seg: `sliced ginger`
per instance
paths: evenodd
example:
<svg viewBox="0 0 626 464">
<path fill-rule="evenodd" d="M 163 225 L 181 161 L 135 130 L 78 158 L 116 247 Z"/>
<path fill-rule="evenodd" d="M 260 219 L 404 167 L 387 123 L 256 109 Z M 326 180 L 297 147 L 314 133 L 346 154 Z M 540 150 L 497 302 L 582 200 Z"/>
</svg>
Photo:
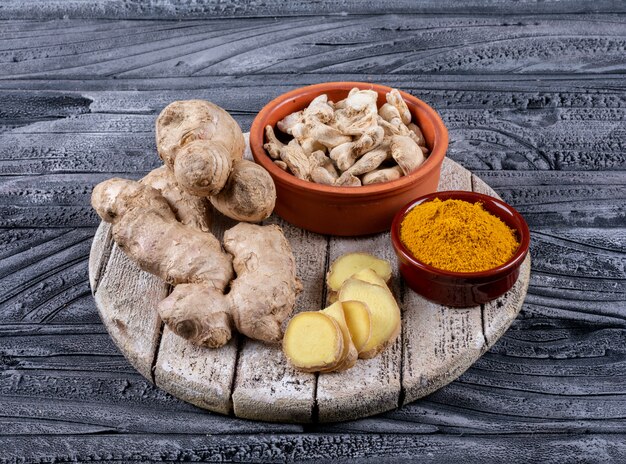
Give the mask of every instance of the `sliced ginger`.
<svg viewBox="0 0 626 464">
<path fill-rule="evenodd" d="M 365 253 L 350 253 L 340 257 L 333 263 L 327 276 L 330 298 L 334 300 L 333 304 L 322 310 L 300 313 L 289 322 L 284 337 L 283 348 L 287 357 L 296 368 L 308 372 L 326 372 L 341 371 L 354 367 L 358 358 L 367 359 L 374 357 L 396 340 L 401 328 L 401 316 L 399 307 L 387 284 L 392 274 L 390 263 Z M 335 329 L 329 324 L 328 319 L 334 322 Z M 342 350 L 337 352 L 339 344 Z"/>
<path fill-rule="evenodd" d="M 395 340 L 400 331 L 401 317 L 398 305 L 389 289 L 385 287 L 354 278 L 350 278 L 343 285 L 339 293 L 339 301 L 357 300 L 366 304 L 371 312 L 371 337 L 359 353 L 359 358 L 368 359 L 374 357 L 386 347 Z"/>
<path fill-rule="evenodd" d="M 342 303 L 345 318 L 351 337 L 353 343 L 358 353 L 360 353 L 371 337 L 371 313 L 367 305 L 360 301 L 344 301 Z"/>
<path fill-rule="evenodd" d="M 340 290 L 342 284 L 356 273 L 364 269 L 371 269 L 386 282 L 390 280 L 392 272 L 391 266 L 389 262 L 366 253 L 356 252 L 358 253 L 349 253 L 340 257 L 333 262 L 327 275 L 327 285 L 332 292 L 336 292 Z"/>
<path fill-rule="evenodd" d="M 307 372 L 315 372 L 334 367 L 341 361 L 344 350 L 344 335 L 339 325 L 334 318 L 320 311 L 300 312 L 289 321 L 283 339 L 283 351 L 291 363 L 300 370 Z"/>
<path fill-rule="evenodd" d="M 323 310 L 321 312 L 333 318 L 338 324 L 343 336 L 344 346 L 342 357 L 338 365 L 327 369 L 334 371 L 342 371 L 350 368 L 354 366 L 358 358 L 358 352 L 352 340 L 352 336 L 346 321 L 343 306 L 341 302 L 336 302 Z"/>
<path fill-rule="evenodd" d="M 356 279 L 386 288 L 388 288 L 386 281 L 378 274 L 371 268 L 366 268 L 368 269 L 363 269 L 356 273 L 350 277 Z"/>
</svg>

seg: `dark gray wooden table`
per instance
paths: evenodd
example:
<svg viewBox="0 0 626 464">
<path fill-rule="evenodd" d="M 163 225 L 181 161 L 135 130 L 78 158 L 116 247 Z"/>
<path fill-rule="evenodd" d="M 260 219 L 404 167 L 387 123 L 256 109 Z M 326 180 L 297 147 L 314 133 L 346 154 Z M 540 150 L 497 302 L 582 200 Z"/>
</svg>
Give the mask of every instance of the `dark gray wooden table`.
<svg viewBox="0 0 626 464">
<path fill-rule="evenodd" d="M 0 461 L 21 462 L 179 460 L 267 461 L 306 460 L 377 462 L 580 462 L 626 461 L 626 5 L 625 1 L 525 1 L 521 2 L 430 0 L 419 2 L 298 1 L 233 2 L 89 0 L 5 0 L 0 3 L 0 385 Z M 459 379 L 427 398 L 381 416 L 341 424 L 304 426 L 257 423 L 211 414 L 170 397 L 137 374 L 115 348 L 99 320 L 87 280 L 88 251 L 98 220 L 88 205 L 92 185 L 113 175 L 137 177 L 158 165 L 152 123 L 162 107 L 175 99 L 206 98 L 228 109 L 247 131 L 256 112 L 270 99 L 297 86 L 332 80 L 364 80 L 392 85 L 418 96 L 438 109 L 450 130 L 449 156 L 477 174 L 524 214 L 532 229 L 533 272 L 523 313 L 500 342 Z"/>
</svg>

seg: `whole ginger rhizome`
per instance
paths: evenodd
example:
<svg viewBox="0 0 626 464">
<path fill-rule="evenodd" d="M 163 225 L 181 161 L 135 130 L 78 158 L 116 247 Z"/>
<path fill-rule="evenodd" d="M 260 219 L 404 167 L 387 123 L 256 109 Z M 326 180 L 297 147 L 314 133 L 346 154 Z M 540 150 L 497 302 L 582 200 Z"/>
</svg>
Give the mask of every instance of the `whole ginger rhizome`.
<svg viewBox="0 0 626 464">
<path fill-rule="evenodd" d="M 222 346 L 230 340 L 234 329 L 251 338 L 272 343 L 282 340 L 282 323 L 291 316 L 302 283 L 296 278 L 295 261 L 291 248 L 280 227 L 273 225 L 263 226 L 241 222 L 224 233 L 223 246 L 210 232 L 209 201 L 219 212 L 239 221 L 259 222 L 271 215 L 276 199 L 275 185 L 269 174 L 255 163 L 243 159 L 245 144 L 241 129 L 226 111 L 212 103 L 200 100 L 173 102 L 161 112 L 156 124 L 157 149 L 166 166 L 155 170 L 140 182 L 116 178 L 97 184 L 92 194 L 92 205 L 102 219 L 112 224 L 112 236 L 119 247 L 142 269 L 175 286 L 171 294 L 158 304 L 158 314 L 173 332 L 195 344 L 214 348 Z"/>
<path fill-rule="evenodd" d="M 228 343 L 235 330 L 251 338 L 270 343 L 283 342 L 284 353 L 296 368 L 310 372 L 342 371 L 353 367 L 359 358 L 367 359 L 377 355 L 395 341 L 400 331 L 400 310 L 387 284 L 391 277 L 391 268 L 388 262 L 363 253 L 350 253 L 335 260 L 327 277 L 332 304 L 323 310 L 303 312 L 291 319 L 301 284 L 296 275 L 294 254 L 280 227 L 273 225 L 262 226 L 248 223 L 261 221 L 272 213 L 276 196 L 273 181 L 262 167 L 242 159 L 245 144 L 238 125 L 224 110 L 208 102 L 194 100 L 169 104 L 157 119 L 157 148 L 166 165 L 153 171 L 139 182 L 116 178 L 97 184 L 92 195 L 92 205 L 102 219 L 112 225 L 112 236 L 119 247 L 143 270 L 156 275 L 174 287 L 173 292 L 158 304 L 159 316 L 174 333 L 200 346 L 216 348 Z M 220 212 L 241 222 L 224 233 L 223 244 L 212 234 L 209 202 Z M 283 336 L 282 326 L 291 317 Z"/>
</svg>

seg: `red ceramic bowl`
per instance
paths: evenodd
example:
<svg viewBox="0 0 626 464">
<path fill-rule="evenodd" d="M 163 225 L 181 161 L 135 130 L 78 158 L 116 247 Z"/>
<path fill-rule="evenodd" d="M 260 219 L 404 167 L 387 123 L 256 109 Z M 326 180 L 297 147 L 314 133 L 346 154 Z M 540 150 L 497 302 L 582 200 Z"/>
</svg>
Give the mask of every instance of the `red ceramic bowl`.
<svg viewBox="0 0 626 464">
<path fill-rule="evenodd" d="M 474 192 L 460 191 L 443 191 L 423 196 L 405 205 L 395 216 L 391 230 L 392 243 L 397 256 L 402 277 L 413 290 L 428 299 L 447 306 L 462 307 L 473 306 L 491 301 L 506 293 L 515 283 L 519 275 L 520 267 L 528 252 L 530 241 L 530 234 L 526 221 L 513 207 L 492 197 Z M 481 202 L 485 210 L 498 217 L 516 232 L 520 246 L 511 259 L 496 268 L 485 271 L 469 273 L 452 272 L 439 269 L 426 264 L 416 259 L 400 240 L 400 225 L 407 212 L 420 203 L 432 200 L 436 198 L 441 200 L 454 199 L 462 200 L 472 203 Z"/>
<path fill-rule="evenodd" d="M 436 191 L 439 180 L 441 167 L 448 145 L 447 130 L 438 114 L 424 102 L 404 92 L 400 92 L 413 116 L 413 120 L 420 126 L 431 153 L 422 166 L 408 175 L 391 182 L 359 187 L 334 187 L 301 180 L 277 167 L 264 149 L 264 128 L 268 125 L 275 127 L 276 123 L 287 115 L 304 108 L 318 95 L 326 93 L 333 102 L 345 98 L 350 90 L 355 87 L 374 90 L 379 93 L 379 106 L 385 102 L 385 95 L 392 88 L 375 84 L 356 82 L 333 82 L 314 85 L 293 90 L 278 97 L 264 107 L 253 121 L 250 132 L 250 146 L 255 161 L 267 170 L 275 182 L 277 193 L 275 212 L 291 224 L 318 233 L 346 236 L 366 235 L 388 230 L 396 211 L 412 198 Z"/>
</svg>

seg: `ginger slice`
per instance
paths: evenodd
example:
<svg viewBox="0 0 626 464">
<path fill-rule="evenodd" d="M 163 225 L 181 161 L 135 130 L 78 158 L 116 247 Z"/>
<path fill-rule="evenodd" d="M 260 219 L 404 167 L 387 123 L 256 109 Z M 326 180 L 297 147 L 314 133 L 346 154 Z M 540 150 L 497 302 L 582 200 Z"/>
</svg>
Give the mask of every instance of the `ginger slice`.
<svg viewBox="0 0 626 464">
<path fill-rule="evenodd" d="M 335 367 L 328 369 L 328 371 L 341 371 L 346 370 L 354 366 L 358 358 L 358 352 L 354 344 L 345 318 L 343 306 L 341 302 L 336 302 L 323 310 L 321 312 L 333 318 L 338 324 L 343 336 L 344 348 L 340 363 Z"/>
<path fill-rule="evenodd" d="M 339 293 L 339 301 L 349 301 L 354 300 L 364 302 L 371 311 L 371 337 L 359 354 L 359 358 L 368 359 L 374 357 L 395 340 L 400 332 L 401 322 L 400 310 L 394 297 L 388 288 L 354 278 L 349 278 L 343 284 Z"/>
<path fill-rule="evenodd" d="M 359 271 L 351 276 L 351 278 L 357 279 L 362 281 L 381 286 L 388 289 L 387 283 L 384 279 L 377 274 L 372 268 L 367 268 Z"/>
<path fill-rule="evenodd" d="M 371 326 L 371 313 L 367 305 L 361 301 L 344 301 L 342 304 L 345 320 L 349 330 L 351 338 L 356 350 L 360 353 L 368 342 L 371 336 L 372 329 Z"/>
<path fill-rule="evenodd" d="M 283 339 L 283 350 L 286 356 L 293 366 L 305 372 L 314 372 L 328 368 L 332 368 L 340 362 L 344 349 L 344 338 L 340 327 L 334 318 L 319 311 L 310 311 L 297 314 L 288 323 Z"/>
<path fill-rule="evenodd" d="M 332 292 L 336 292 L 340 290 L 342 284 L 356 273 L 364 269 L 370 268 L 386 282 L 390 280 L 392 272 L 391 266 L 389 262 L 378 258 L 369 254 L 360 252 L 344 254 L 333 262 L 327 275 L 327 284 L 331 291 L 331 299 L 332 297 Z"/>
</svg>

